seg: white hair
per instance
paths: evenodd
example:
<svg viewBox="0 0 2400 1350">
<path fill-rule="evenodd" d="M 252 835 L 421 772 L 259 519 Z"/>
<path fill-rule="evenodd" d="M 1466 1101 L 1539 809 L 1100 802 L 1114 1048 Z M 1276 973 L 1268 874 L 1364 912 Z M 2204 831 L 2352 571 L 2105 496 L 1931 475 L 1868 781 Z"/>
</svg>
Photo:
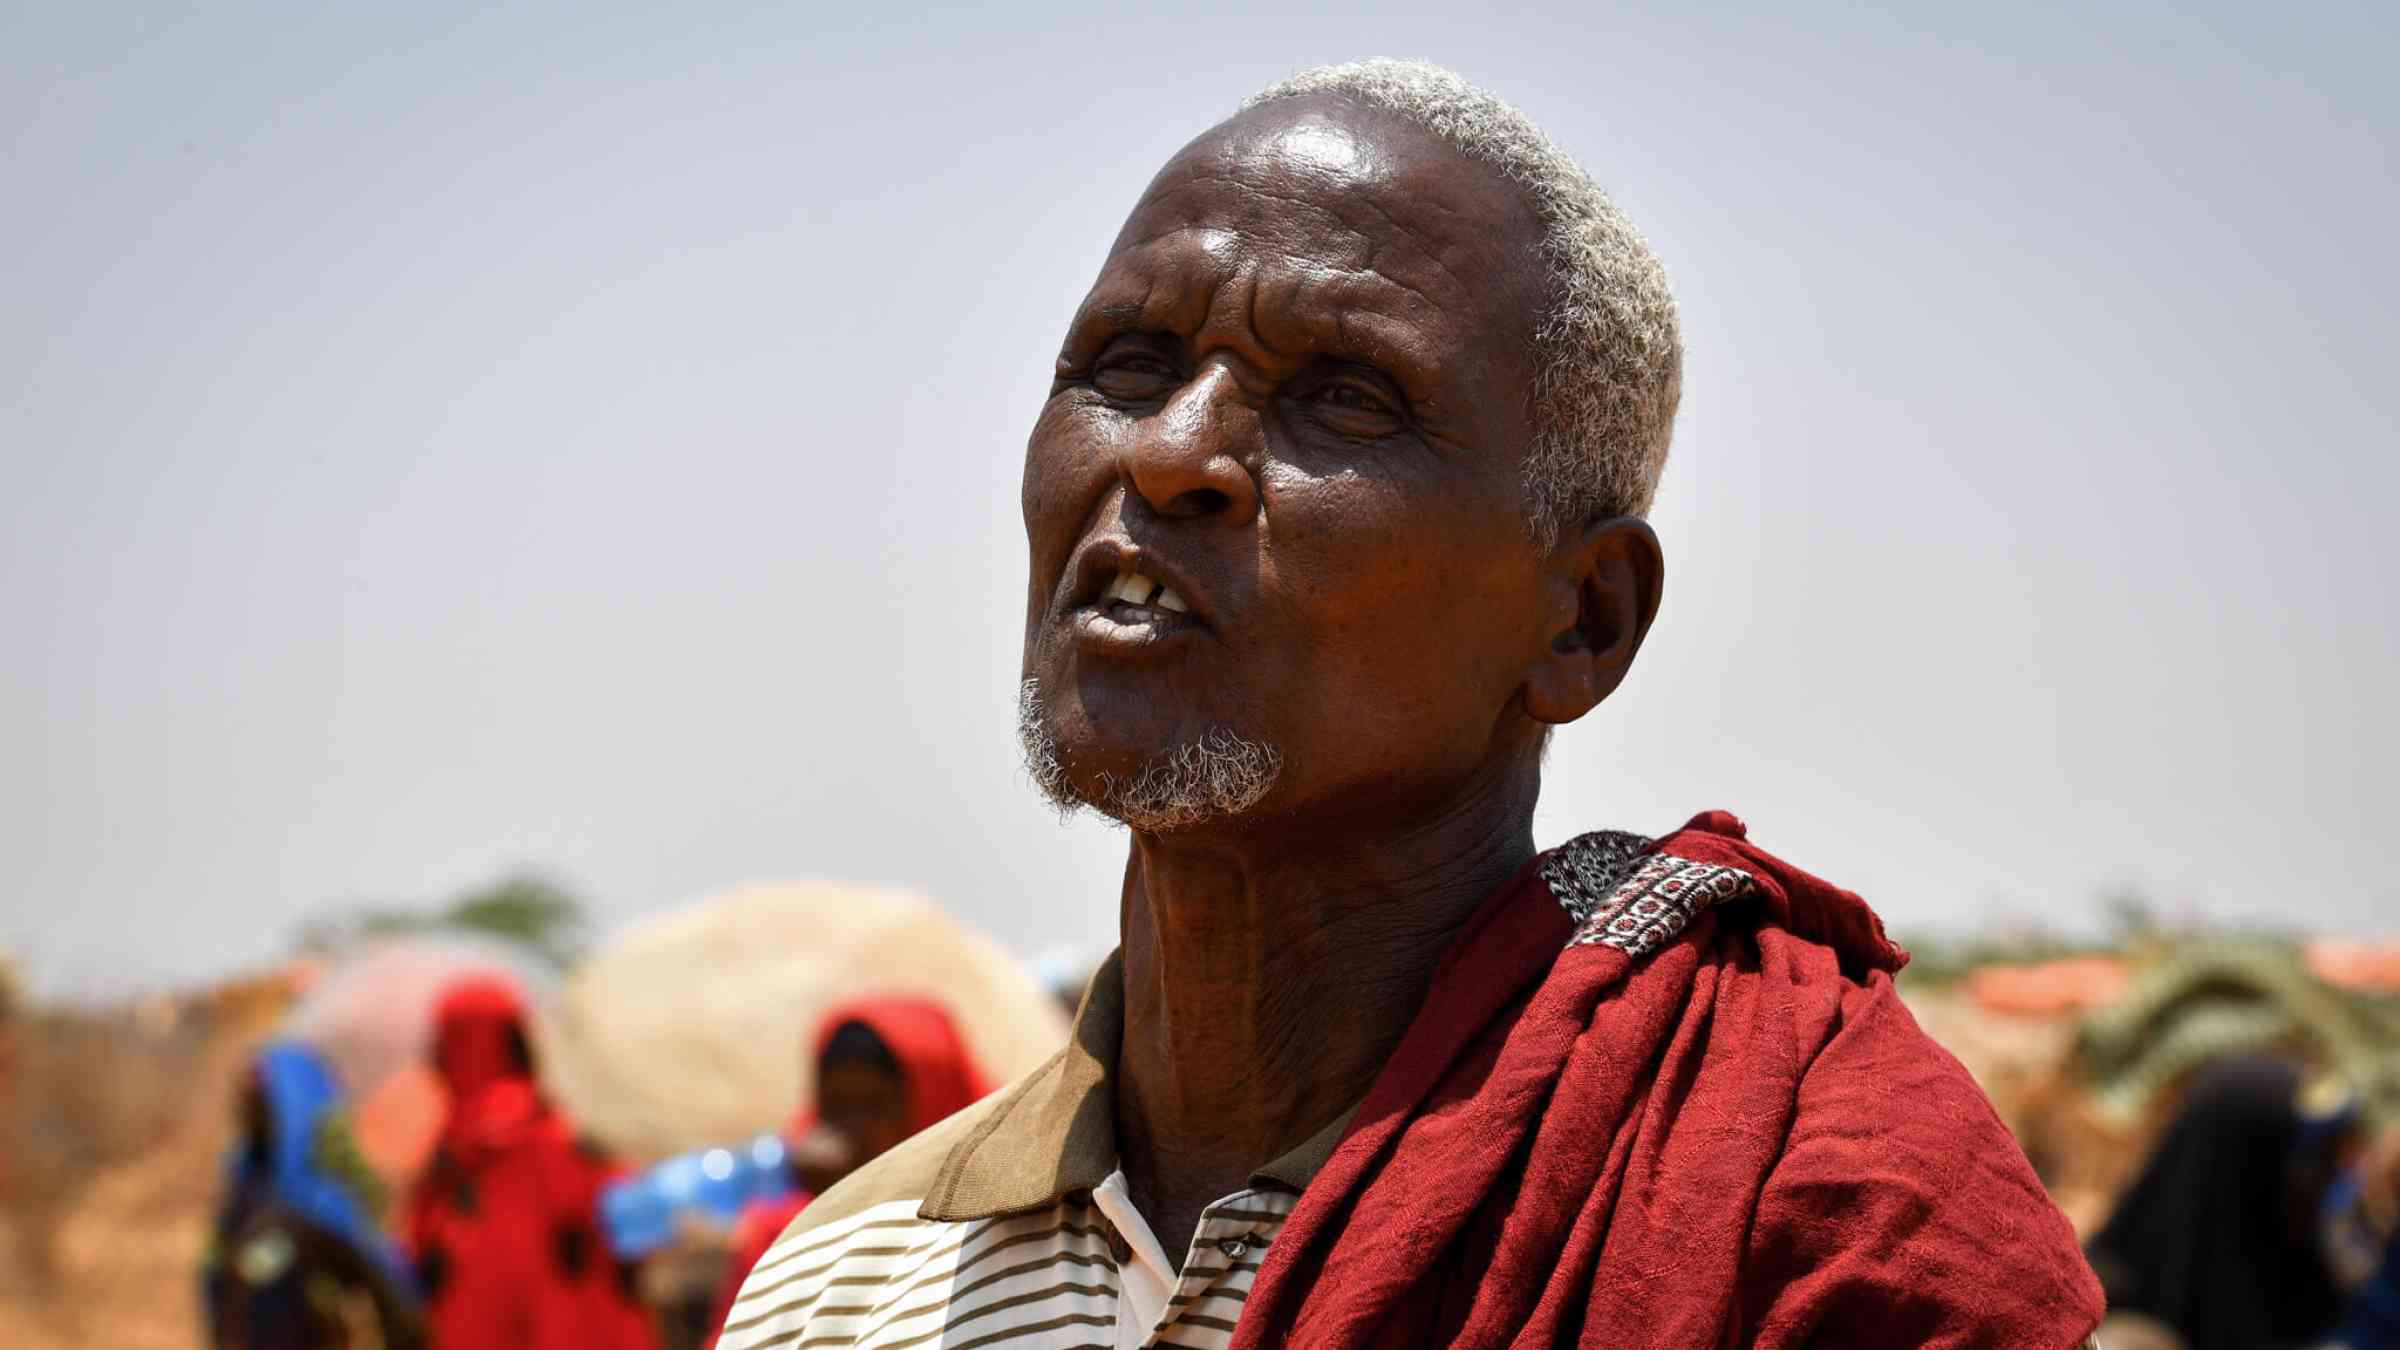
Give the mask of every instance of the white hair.
<svg viewBox="0 0 2400 1350">
<path fill-rule="evenodd" d="M 1535 430 L 1524 471 L 1530 529 L 1537 543 L 1551 545 L 1561 529 L 1596 518 L 1647 513 L 1666 459 L 1681 386 L 1681 347 L 1676 312 L 1662 265 L 1632 224 L 1575 162 L 1515 108 L 1441 67 L 1421 61 L 1380 58 L 1307 70 L 1250 97 L 1241 107 L 1308 95 L 1331 95 L 1393 114 L 1495 169 L 1520 190 L 1546 230 L 1539 246 L 1551 286 L 1548 307 L 1532 325 L 1538 368 L 1531 403 Z"/>
<path fill-rule="evenodd" d="M 1223 726 L 1210 727 L 1197 738 L 1152 754 L 1131 776 L 1104 774 L 1089 797 L 1075 790 L 1055 738 L 1049 731 L 1039 680 L 1026 679 L 1019 689 L 1018 727 L 1027 773 L 1038 790 L 1065 815 L 1086 805 L 1135 829 L 1150 832 L 1173 830 L 1242 814 L 1264 797 L 1281 772 L 1281 753 Z"/>
</svg>

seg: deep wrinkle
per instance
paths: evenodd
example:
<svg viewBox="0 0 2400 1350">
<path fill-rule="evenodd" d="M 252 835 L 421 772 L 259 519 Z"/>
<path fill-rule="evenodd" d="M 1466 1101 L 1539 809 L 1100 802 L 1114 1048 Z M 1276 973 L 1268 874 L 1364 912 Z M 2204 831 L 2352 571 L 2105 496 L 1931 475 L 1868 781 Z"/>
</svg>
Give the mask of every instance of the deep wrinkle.
<svg viewBox="0 0 2400 1350">
<path fill-rule="evenodd" d="M 1420 294 L 1403 287 L 1395 298 L 1386 277 L 1374 271 L 1321 264 L 1305 267 L 1247 263 L 1227 275 L 1213 265 L 1206 276 L 1194 277 L 1188 260 L 1160 265 L 1155 260 L 1137 257 L 1112 265 L 1095 286 L 1093 301 L 1077 316 L 1059 362 L 1061 378 L 1081 375 L 1110 341 L 1131 331 L 1171 334 L 1184 340 L 1196 355 L 1221 347 L 1237 351 L 1270 378 L 1286 378 L 1315 359 L 1330 359 L 1374 369 L 1393 381 L 1412 405 L 1440 403 L 1446 370 L 1421 363 L 1399 334 L 1419 332 L 1427 320 L 1407 311 L 1425 308 Z M 1228 316 L 1216 297 L 1228 286 L 1239 287 L 1245 313 Z M 1113 290 L 1141 287 L 1145 300 L 1110 299 Z M 1186 297 L 1162 307 L 1155 298 L 1163 292 Z M 1194 316 L 1195 295 L 1206 296 L 1207 307 Z M 1270 301 L 1267 290 L 1281 291 Z"/>
</svg>

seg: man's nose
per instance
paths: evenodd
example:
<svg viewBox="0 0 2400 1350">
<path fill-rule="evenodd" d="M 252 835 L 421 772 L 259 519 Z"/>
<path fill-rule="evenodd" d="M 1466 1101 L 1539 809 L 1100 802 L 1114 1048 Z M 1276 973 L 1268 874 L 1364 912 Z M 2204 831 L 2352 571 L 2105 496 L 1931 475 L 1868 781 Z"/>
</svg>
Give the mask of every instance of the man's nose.
<svg viewBox="0 0 2400 1350">
<path fill-rule="evenodd" d="M 1224 365 L 1206 365 L 1155 414 L 1141 421 L 1135 434 L 1119 455 L 1119 474 L 1160 518 L 1191 518 L 1221 515 L 1232 524 L 1248 523 L 1256 514 L 1259 498 L 1251 468 L 1263 447 L 1263 415 Z"/>
</svg>

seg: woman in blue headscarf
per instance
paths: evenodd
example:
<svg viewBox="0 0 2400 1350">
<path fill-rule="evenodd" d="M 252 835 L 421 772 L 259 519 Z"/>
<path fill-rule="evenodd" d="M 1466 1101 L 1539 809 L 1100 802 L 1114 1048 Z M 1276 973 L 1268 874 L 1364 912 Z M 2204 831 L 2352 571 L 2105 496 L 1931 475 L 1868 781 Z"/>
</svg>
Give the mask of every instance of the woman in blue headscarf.
<svg viewBox="0 0 2400 1350">
<path fill-rule="evenodd" d="M 285 1041 L 263 1049 L 245 1079 L 240 1099 L 241 1137 L 227 1165 L 227 1183 L 203 1277 L 212 1343 L 221 1350 L 352 1350 L 353 1346 L 414 1347 L 421 1343 L 420 1323 L 403 1261 L 374 1218 L 378 1188 L 351 1143 L 338 1082 L 323 1056 L 306 1046 Z"/>
</svg>

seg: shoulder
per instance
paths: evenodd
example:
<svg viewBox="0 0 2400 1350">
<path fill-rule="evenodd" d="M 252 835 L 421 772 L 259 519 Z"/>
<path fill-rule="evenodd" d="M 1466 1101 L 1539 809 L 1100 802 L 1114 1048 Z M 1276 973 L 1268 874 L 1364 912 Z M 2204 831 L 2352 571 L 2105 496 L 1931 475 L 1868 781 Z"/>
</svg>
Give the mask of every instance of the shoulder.
<svg viewBox="0 0 2400 1350">
<path fill-rule="evenodd" d="M 877 1289 L 905 1282 L 922 1270 L 929 1245 L 921 1240 L 932 1229 L 948 1226 L 919 1218 L 915 1199 L 896 1199 L 854 1208 L 838 1218 L 810 1223 L 811 1205 L 760 1258 L 744 1280 L 722 1328 L 718 1344 L 724 1350 L 783 1343 L 818 1317 L 855 1315 L 865 1309 L 847 1305 L 873 1303 Z M 844 1296 L 827 1306 L 828 1295 Z"/>
<path fill-rule="evenodd" d="M 954 1244 L 925 1240 L 956 1224 L 920 1213 L 957 1147 L 983 1130 L 1017 1093 L 1021 1084 L 982 1099 L 912 1137 L 857 1170 L 805 1205 L 765 1247 L 744 1282 L 725 1325 L 722 1345 L 731 1350 L 836 1311 L 820 1305 L 825 1294 L 836 1288 L 856 1293 L 923 1275 L 923 1261 L 938 1251 L 955 1251 Z"/>
<path fill-rule="evenodd" d="M 1725 907 L 1712 939 L 1725 976 L 1750 993 L 1749 1006 L 1782 1026 L 1772 1034 L 1789 1047 L 1784 1064 L 1795 1099 L 1783 1168 L 1804 1169 L 1821 1158 L 1852 1176 L 1948 1178 L 1961 1166 L 1973 1167 L 1988 1183 L 1977 1200 L 2031 1213 L 2045 1237 L 2072 1236 L 1988 1099 L 1957 1059 L 1924 1032 L 1898 995 L 1893 976 L 1908 960 L 1864 899 L 1750 843 L 1746 826 L 1726 812 L 1705 812 L 1655 846 L 1653 862 L 1672 862 L 1677 868 L 1651 890 L 1675 881 Z M 1660 906 L 1671 910 L 1682 896 L 1662 896 Z"/>
<path fill-rule="evenodd" d="M 851 1174 L 801 1211 L 757 1260 L 727 1315 L 719 1345 L 722 1350 L 763 1350 L 792 1343 L 867 1344 L 888 1333 L 911 1345 L 928 1338 L 940 1317 L 971 1318 L 1074 1293 L 1083 1286 L 1057 1280 L 1060 1267 L 1093 1268 L 1109 1263 L 1106 1235 L 1085 1197 L 1064 1196 L 1027 1208 L 934 1217 L 930 1197 L 939 1193 L 963 1147 L 989 1133 L 1040 1074 L 1034 1075 L 955 1114 Z M 971 1266 L 985 1266 L 962 1288 L 956 1275 Z M 974 1306 L 959 1314 L 952 1301 L 972 1296 Z M 1008 1262 L 984 1264 L 1001 1249 L 1012 1253 Z"/>
<path fill-rule="evenodd" d="M 1827 994 L 1836 1001 L 1830 1032 L 1800 1075 L 1789 1139 L 1777 1171 L 1786 1178 L 1821 1174 L 1912 1193 L 1928 1209 L 1951 1208 L 1962 1202 L 1983 1206 L 1986 1229 L 2021 1230 L 2037 1240 L 2074 1246 L 2071 1232 L 1987 1096 L 1960 1062 L 1921 1028 L 1896 991 L 1890 976 L 1878 970 L 1859 982 L 1842 978 Z"/>
<path fill-rule="evenodd" d="M 1826 992 L 1838 1002 L 1830 1033 L 1800 1075 L 1787 1144 L 1768 1177 L 1754 1228 L 1753 1259 L 1784 1271 L 1794 1300 L 1839 1323 L 1842 1308 L 1876 1308 L 1923 1331 L 1923 1344 L 2072 1346 L 2099 1318 L 2103 1301 L 2072 1227 L 2044 1190 L 2015 1138 L 1962 1064 L 1920 1028 L 1882 970 L 1861 979 L 1842 979 Z"/>
<path fill-rule="evenodd" d="M 986 1097 L 913 1136 L 850 1174 L 808 1205 L 785 1231 L 784 1241 L 822 1229 L 830 1229 L 866 1211 L 905 1201 L 912 1215 L 932 1190 L 953 1149 L 974 1134 L 1011 1094 L 1006 1090 Z"/>
<path fill-rule="evenodd" d="M 1760 1344 L 1799 1343 L 1827 1332 L 1879 1327 L 1891 1343 L 1931 1346 L 2072 1347 L 2097 1324 L 2105 1303 L 2071 1226 L 2048 1196 L 2011 1132 L 1963 1065 L 1923 1030 L 1898 995 L 1893 977 L 1907 959 L 1863 898 L 1763 850 L 1731 816 L 1708 812 L 1658 845 L 1658 852 L 1737 872 L 1745 881 L 1719 928 L 1724 967 L 1755 1016 L 1735 1021 L 1768 1035 L 1756 1043 L 1789 1099 L 1783 1145 L 1767 1168 L 1751 1224 L 1746 1262 L 1756 1294 L 1747 1316 Z"/>
<path fill-rule="evenodd" d="M 1867 1112 L 1904 1128 L 1920 1120 L 1938 1134 L 1979 1138 L 2010 1136 L 1987 1097 L 1958 1059 L 1923 1029 L 1899 995 L 1892 976 L 1878 970 L 1862 978 L 1833 976 L 1825 995 L 1832 1003 L 1833 1017 L 1827 1035 L 1802 1076 L 1803 1129 L 1812 1113 Z"/>
<path fill-rule="evenodd" d="M 818 1318 L 851 1316 L 863 1310 L 848 1305 L 873 1302 L 875 1289 L 911 1282 L 926 1273 L 926 1263 L 956 1249 L 951 1244 L 924 1240 L 953 1225 L 920 1217 L 920 1208 L 951 1149 L 974 1129 L 990 1107 L 989 1097 L 918 1134 L 851 1174 L 801 1209 L 758 1256 L 727 1315 L 719 1343 L 725 1350 L 779 1343 Z M 836 1291 L 852 1297 L 825 1300 Z"/>
</svg>

